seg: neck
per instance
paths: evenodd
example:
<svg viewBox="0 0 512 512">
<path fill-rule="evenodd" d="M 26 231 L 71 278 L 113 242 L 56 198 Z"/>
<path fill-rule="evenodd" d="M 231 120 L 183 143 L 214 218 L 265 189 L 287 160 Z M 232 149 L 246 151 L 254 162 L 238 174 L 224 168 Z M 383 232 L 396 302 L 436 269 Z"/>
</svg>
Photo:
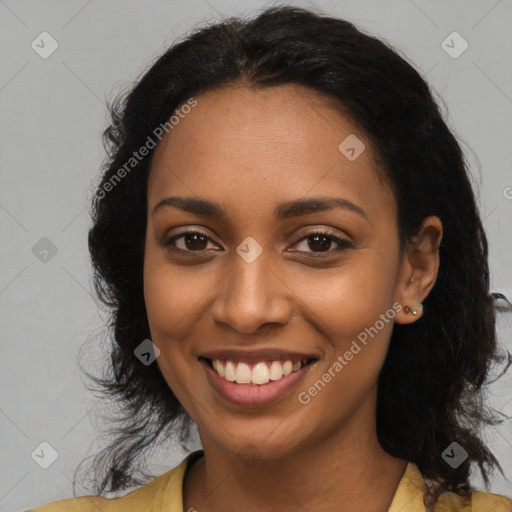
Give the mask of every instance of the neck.
<svg viewBox="0 0 512 512">
<path fill-rule="evenodd" d="M 201 436 L 205 456 L 197 461 L 187 474 L 184 484 L 184 510 L 195 509 L 199 511 L 243 510 L 248 512 L 265 510 L 269 512 L 288 510 L 343 511 L 387 512 L 407 463 L 386 453 L 378 442 L 375 425 L 364 421 L 368 414 L 353 415 L 350 422 L 314 444 L 308 444 L 290 454 L 277 459 L 241 459 L 230 452 L 222 449 L 208 437 Z"/>
</svg>

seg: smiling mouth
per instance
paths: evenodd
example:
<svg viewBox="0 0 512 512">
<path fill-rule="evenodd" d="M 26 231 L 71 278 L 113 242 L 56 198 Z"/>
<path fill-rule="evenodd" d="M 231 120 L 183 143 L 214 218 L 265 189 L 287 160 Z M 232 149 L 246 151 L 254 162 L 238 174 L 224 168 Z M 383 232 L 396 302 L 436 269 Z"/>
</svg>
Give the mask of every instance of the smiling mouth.
<svg viewBox="0 0 512 512">
<path fill-rule="evenodd" d="M 199 360 L 204 362 L 221 377 L 226 380 L 234 383 L 249 386 L 263 386 L 271 382 L 280 380 L 291 374 L 299 371 L 303 368 L 316 362 L 318 358 L 306 358 L 298 361 L 286 360 L 274 360 L 256 361 L 252 363 L 222 359 L 210 359 L 200 355 Z"/>
</svg>

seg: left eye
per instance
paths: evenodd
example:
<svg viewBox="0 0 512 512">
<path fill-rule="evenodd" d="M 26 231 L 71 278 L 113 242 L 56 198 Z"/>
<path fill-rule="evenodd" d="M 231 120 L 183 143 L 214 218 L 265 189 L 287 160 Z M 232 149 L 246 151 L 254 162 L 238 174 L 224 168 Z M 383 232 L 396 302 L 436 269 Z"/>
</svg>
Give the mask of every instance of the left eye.
<svg viewBox="0 0 512 512">
<path fill-rule="evenodd" d="M 299 251 L 301 252 L 324 253 L 331 253 L 340 251 L 346 248 L 352 247 L 352 244 L 347 240 L 338 237 L 328 233 L 319 232 L 315 232 L 309 234 L 301 239 L 297 244 L 305 244 L 312 251 Z M 338 245 L 338 249 L 330 250 L 331 245 L 333 242 Z"/>
</svg>

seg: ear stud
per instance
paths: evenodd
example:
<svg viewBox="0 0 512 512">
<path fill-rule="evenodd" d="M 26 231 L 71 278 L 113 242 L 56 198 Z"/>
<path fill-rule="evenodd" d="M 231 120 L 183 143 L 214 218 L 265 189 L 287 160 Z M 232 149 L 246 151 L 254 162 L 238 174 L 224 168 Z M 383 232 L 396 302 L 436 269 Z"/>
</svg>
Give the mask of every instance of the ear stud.
<svg viewBox="0 0 512 512">
<path fill-rule="evenodd" d="M 418 314 L 417 310 L 413 309 L 411 309 L 407 304 L 404 308 L 404 311 L 407 315 L 410 311 L 413 315 L 417 315 Z M 423 313 L 423 306 L 420 302 L 419 308 L 422 313 Z"/>
</svg>

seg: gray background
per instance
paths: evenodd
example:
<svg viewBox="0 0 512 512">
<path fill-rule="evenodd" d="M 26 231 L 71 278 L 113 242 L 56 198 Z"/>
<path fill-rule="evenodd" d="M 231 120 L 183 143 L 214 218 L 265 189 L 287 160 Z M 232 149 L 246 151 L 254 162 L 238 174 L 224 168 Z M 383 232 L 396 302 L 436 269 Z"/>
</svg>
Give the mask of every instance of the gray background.
<svg viewBox="0 0 512 512">
<path fill-rule="evenodd" d="M 15 511 L 72 495 L 70 479 L 78 462 L 97 448 L 96 437 L 98 402 L 84 387 L 76 361 L 79 348 L 88 339 L 92 339 L 85 356 L 91 370 L 102 356 L 99 340 L 105 318 L 92 300 L 86 239 L 89 224 L 88 207 L 92 184 L 104 155 L 100 135 L 106 124 L 105 99 L 131 83 L 172 41 L 196 26 L 224 16 L 249 13 L 270 3 L 261 1 L 207 0 L 84 1 L 26 1 L 0 0 L 0 23 L 2 66 L 0 79 L 1 129 L 0 231 L 1 241 L 0 289 L 1 348 L 0 393 L 0 510 Z M 372 34 L 381 36 L 407 55 L 447 104 L 447 121 L 463 143 L 470 162 L 489 239 L 493 291 L 502 291 L 512 298 L 512 192 L 512 92 L 512 2 L 508 0 L 454 1 L 437 0 L 353 1 L 293 2 L 301 6 L 318 5 L 323 11 L 349 19 Z M 512 419 L 487 434 L 488 442 L 502 464 L 509 481 L 497 475 L 491 491 L 512 495 Z M 490 400 L 503 412 L 512 415 L 511 374 L 490 388 Z M 158 474 L 176 465 L 185 453 L 172 444 L 153 461 Z M 47 469 L 40 468 L 30 455 L 44 440 L 58 452 L 58 459 Z M 467 50 L 454 60 L 440 45 L 455 30 L 470 44 Z M 45 60 L 30 45 L 45 30 L 58 42 L 58 49 Z M 32 249 L 43 236 L 49 238 L 58 251 L 45 262 Z M 511 316 L 500 319 L 500 337 L 512 351 Z"/>
</svg>

